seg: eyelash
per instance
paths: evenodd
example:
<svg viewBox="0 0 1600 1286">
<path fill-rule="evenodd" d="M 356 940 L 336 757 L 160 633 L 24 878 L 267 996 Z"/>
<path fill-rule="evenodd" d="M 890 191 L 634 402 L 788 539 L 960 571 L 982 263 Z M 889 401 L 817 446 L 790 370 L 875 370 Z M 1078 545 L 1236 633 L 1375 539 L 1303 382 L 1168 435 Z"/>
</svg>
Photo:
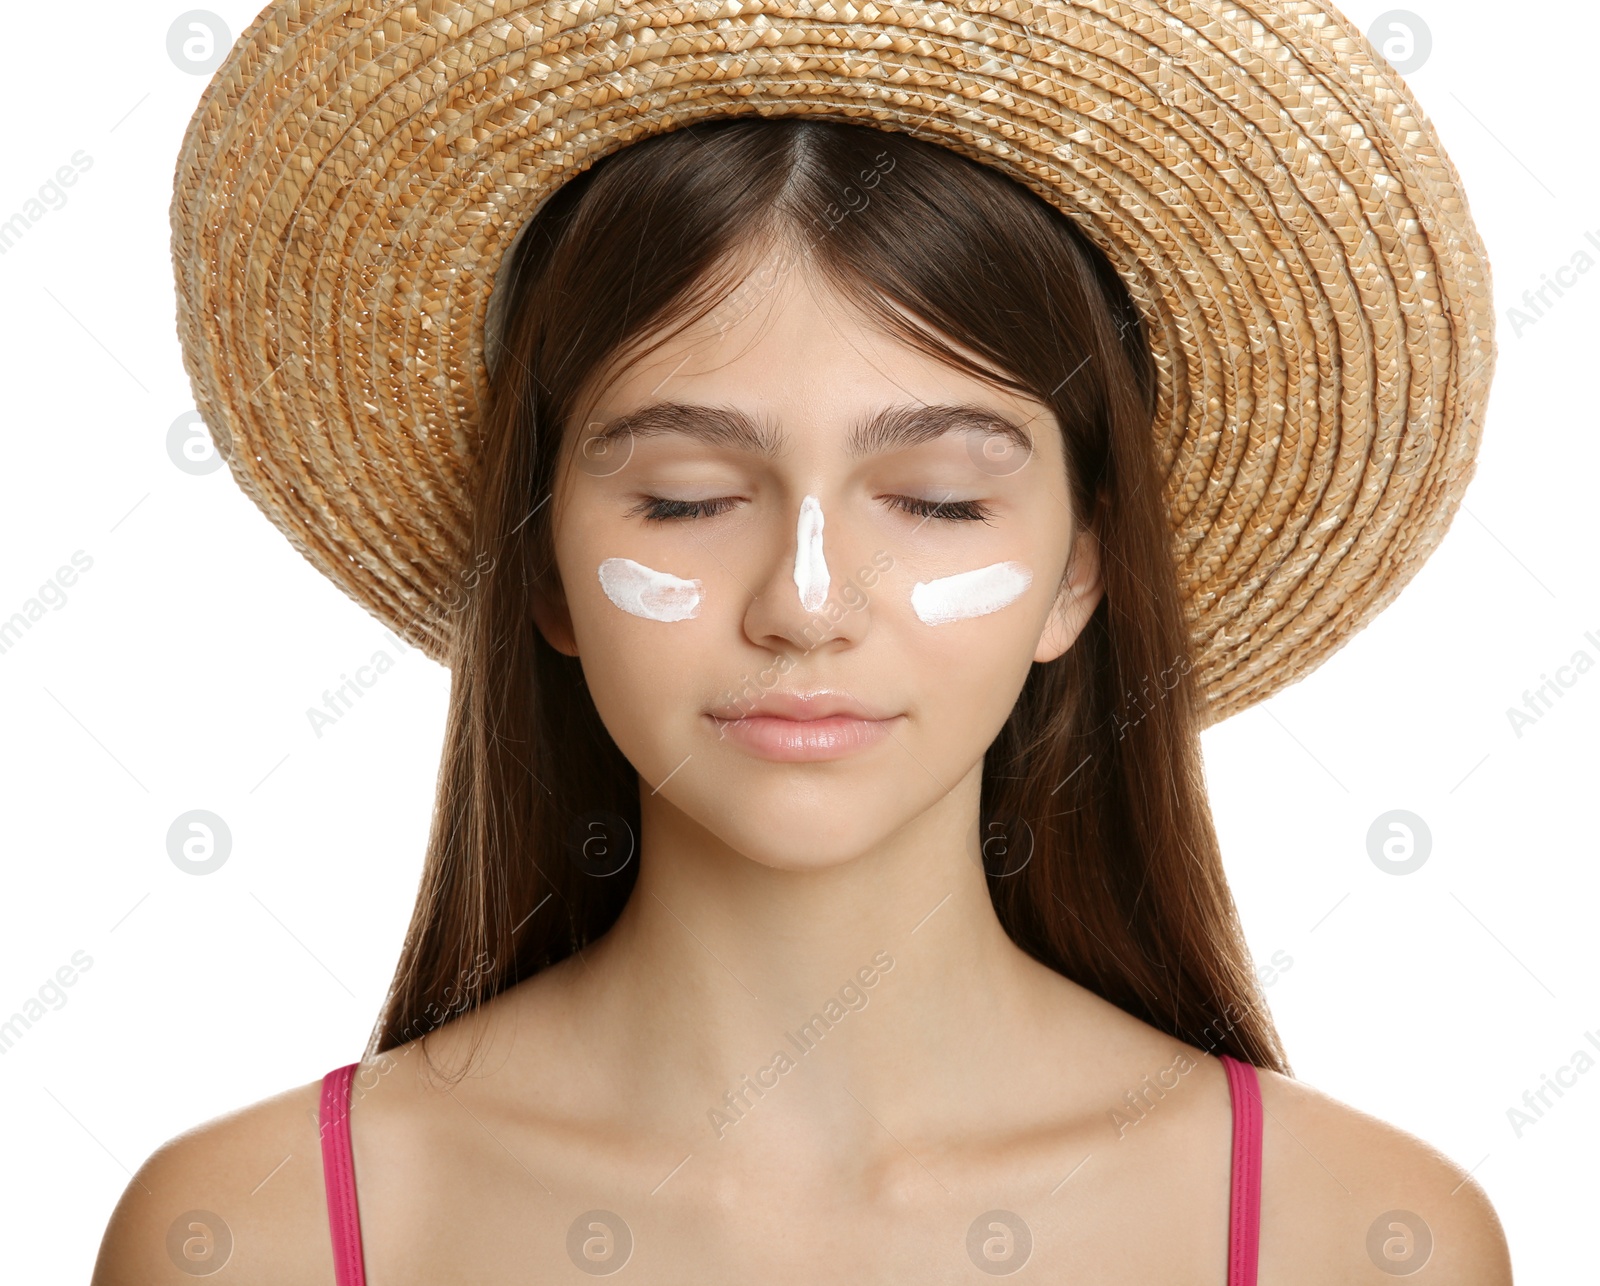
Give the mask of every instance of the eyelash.
<svg viewBox="0 0 1600 1286">
<path fill-rule="evenodd" d="M 730 498 L 693 502 L 646 496 L 628 515 L 643 517 L 645 521 L 660 523 L 718 516 L 734 503 Z M 935 502 L 911 497 L 889 497 L 895 507 L 915 516 L 955 522 L 990 521 L 994 512 L 980 501 Z"/>
</svg>

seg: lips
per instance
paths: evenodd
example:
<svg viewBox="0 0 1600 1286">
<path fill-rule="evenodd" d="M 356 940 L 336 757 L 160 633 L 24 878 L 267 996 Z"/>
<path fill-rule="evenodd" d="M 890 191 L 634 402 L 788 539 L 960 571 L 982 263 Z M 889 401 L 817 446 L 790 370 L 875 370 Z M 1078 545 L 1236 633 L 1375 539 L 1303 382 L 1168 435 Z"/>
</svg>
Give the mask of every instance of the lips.
<svg viewBox="0 0 1600 1286">
<path fill-rule="evenodd" d="M 891 713 L 874 709 L 847 694 L 837 690 L 816 690 L 808 693 L 767 693 L 753 702 L 730 703 L 709 709 L 708 713 L 719 720 L 734 720 L 756 718 L 771 718 L 805 722 L 829 719 L 848 719 L 878 721 L 893 717 Z"/>
<path fill-rule="evenodd" d="M 832 760 L 861 752 L 888 739 L 900 714 L 872 707 L 837 689 L 819 689 L 808 692 L 766 693 L 753 702 L 727 704 L 705 712 L 720 736 L 759 758 L 780 762 Z"/>
<path fill-rule="evenodd" d="M 780 762 L 831 760 L 858 753 L 882 742 L 890 736 L 894 719 L 869 720 L 842 714 L 813 719 L 800 719 L 754 714 L 739 718 L 721 719 L 714 715 L 706 716 L 714 725 L 719 736 L 759 758 Z"/>
</svg>

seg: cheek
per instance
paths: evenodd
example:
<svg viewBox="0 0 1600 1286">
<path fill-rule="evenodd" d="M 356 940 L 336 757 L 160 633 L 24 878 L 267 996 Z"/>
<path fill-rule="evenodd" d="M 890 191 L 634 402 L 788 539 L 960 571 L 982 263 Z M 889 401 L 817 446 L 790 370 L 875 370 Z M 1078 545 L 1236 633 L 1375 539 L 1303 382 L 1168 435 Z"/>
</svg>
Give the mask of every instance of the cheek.
<svg viewBox="0 0 1600 1286">
<path fill-rule="evenodd" d="M 1030 600 L 1023 597 L 1033 582 L 1033 569 L 1019 560 L 1004 560 L 953 575 L 913 583 L 908 590 L 912 614 L 902 634 L 906 666 L 922 676 L 925 717 L 943 729 L 939 734 L 953 745 L 988 744 L 1009 715 L 1032 664 L 1037 641 Z M 960 626 L 967 621 L 975 622 L 969 630 Z"/>
<path fill-rule="evenodd" d="M 619 609 L 631 615 L 656 622 L 669 623 L 692 619 L 698 615 L 703 601 L 703 586 L 701 580 L 684 578 L 625 558 L 612 557 L 601 560 L 597 570 L 598 581 L 608 600 Z"/>
<path fill-rule="evenodd" d="M 683 720 L 693 705 L 683 693 L 687 669 L 700 645 L 696 619 L 706 608 L 698 582 L 633 560 L 595 557 L 587 563 L 588 586 L 580 602 L 571 603 L 583 681 L 600 721 L 623 756 L 643 778 L 653 784 L 662 781 L 683 756 L 677 746 Z"/>
<path fill-rule="evenodd" d="M 911 604 L 916 615 L 925 625 L 936 626 L 990 614 L 1014 602 L 1027 590 L 1032 580 L 1032 571 L 1020 561 L 1008 560 L 958 574 L 914 584 L 911 591 Z"/>
</svg>

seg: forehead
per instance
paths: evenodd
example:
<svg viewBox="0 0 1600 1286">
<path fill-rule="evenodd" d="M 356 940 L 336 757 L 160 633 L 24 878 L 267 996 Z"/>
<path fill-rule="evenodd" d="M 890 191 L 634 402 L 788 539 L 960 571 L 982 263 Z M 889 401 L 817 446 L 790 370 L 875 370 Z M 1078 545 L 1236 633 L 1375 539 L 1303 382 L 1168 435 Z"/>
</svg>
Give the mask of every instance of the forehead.
<svg viewBox="0 0 1600 1286">
<path fill-rule="evenodd" d="M 885 330 L 806 266 L 775 252 L 752 265 L 711 312 L 614 370 L 585 409 L 586 435 L 685 439 L 776 459 L 821 438 L 853 458 L 905 449 L 969 431 L 1002 434 L 1024 449 L 1042 449 L 1055 421 L 1047 405 L 960 370 Z M 947 336 L 940 338 L 987 370 L 993 365 Z"/>
</svg>

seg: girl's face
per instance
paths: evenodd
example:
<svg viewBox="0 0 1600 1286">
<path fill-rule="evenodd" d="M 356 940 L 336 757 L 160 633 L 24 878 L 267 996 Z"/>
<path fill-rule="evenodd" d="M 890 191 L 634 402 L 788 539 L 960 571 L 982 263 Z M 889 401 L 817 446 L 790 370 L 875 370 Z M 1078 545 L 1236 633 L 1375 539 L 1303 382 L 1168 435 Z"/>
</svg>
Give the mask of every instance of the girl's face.
<svg viewBox="0 0 1600 1286">
<path fill-rule="evenodd" d="M 604 725 L 640 775 L 646 818 L 662 803 L 748 858 L 775 868 L 820 868 L 869 852 L 955 798 L 975 801 L 983 754 L 1009 715 L 1031 664 L 1055 659 L 1071 645 L 1101 594 L 1093 538 L 1073 531 L 1060 429 L 1049 409 L 952 369 L 874 328 L 814 275 L 774 252 L 718 310 L 615 375 L 582 405 L 564 443 L 554 500 L 555 548 L 564 601 L 539 600 L 535 617 L 551 645 L 578 658 Z M 819 709 L 762 711 L 786 698 L 813 696 L 858 716 L 796 723 Z"/>
</svg>

